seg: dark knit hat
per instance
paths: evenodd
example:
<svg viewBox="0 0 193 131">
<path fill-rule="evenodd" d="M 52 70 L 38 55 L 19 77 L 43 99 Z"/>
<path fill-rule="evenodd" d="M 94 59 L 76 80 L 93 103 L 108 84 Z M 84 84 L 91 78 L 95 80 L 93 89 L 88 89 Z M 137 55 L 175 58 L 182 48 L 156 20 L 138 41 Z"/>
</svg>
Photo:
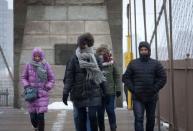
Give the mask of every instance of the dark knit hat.
<svg viewBox="0 0 193 131">
<path fill-rule="evenodd" d="M 140 42 L 138 49 L 140 50 L 140 48 L 145 47 L 150 51 L 148 52 L 151 52 L 151 48 L 149 43 L 145 41 L 141 41 L 143 42 Z"/>
<path fill-rule="evenodd" d="M 90 33 L 85 33 L 83 34 L 78 37 L 77 44 L 79 46 L 82 44 L 86 45 L 87 43 L 88 47 L 92 47 L 94 44 L 94 38 L 92 34 Z"/>
</svg>

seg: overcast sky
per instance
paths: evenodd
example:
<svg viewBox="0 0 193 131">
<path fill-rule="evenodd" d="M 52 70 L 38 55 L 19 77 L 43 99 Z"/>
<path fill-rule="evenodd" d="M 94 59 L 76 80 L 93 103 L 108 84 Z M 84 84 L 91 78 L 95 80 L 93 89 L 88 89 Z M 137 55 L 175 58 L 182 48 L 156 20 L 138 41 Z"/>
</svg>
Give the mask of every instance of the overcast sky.
<svg viewBox="0 0 193 131">
<path fill-rule="evenodd" d="M 9 9 L 13 9 L 13 0 L 7 0 L 8 2 L 8 7 Z"/>
<path fill-rule="evenodd" d="M 154 5 L 152 1 L 152 0 L 150 1 L 146 1 L 146 5 L 148 5 L 146 9 L 146 18 L 147 35 L 147 39 L 149 42 L 153 31 L 154 23 L 154 11 L 153 9 Z M 137 10 L 136 11 L 137 17 L 136 15 L 137 21 L 137 33 L 138 41 L 137 43 L 142 40 L 143 41 L 145 39 L 144 32 L 143 14 L 142 5 L 142 1 L 136 1 Z M 129 2 L 129 0 L 123 0 L 123 52 L 127 51 L 127 41 L 128 27 L 127 10 L 127 5 Z M 157 6 L 157 17 L 161 8 L 161 4 L 160 1 L 158 1 Z M 134 22 L 132 22 L 132 28 L 133 32 L 132 37 L 134 34 Z M 132 14 L 132 18 L 134 17 Z M 133 6 L 132 9 L 133 11 Z M 134 49 L 134 46 L 133 47 Z"/>
</svg>

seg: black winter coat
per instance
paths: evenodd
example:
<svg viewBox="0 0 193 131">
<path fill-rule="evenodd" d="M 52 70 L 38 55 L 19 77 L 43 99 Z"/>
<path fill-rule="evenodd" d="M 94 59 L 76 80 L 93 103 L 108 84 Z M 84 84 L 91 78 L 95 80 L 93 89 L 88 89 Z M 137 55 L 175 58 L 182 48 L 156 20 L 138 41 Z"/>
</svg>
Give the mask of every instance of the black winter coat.
<svg viewBox="0 0 193 131">
<path fill-rule="evenodd" d="M 166 74 L 161 63 L 156 60 L 150 58 L 146 61 L 143 61 L 143 60 L 139 58 L 139 59 L 132 60 L 128 66 L 124 74 L 123 75 L 122 80 L 127 88 L 131 91 L 133 95 L 133 99 L 137 99 L 143 101 L 148 101 L 152 100 L 157 99 L 158 93 L 161 88 L 165 85 L 166 81 Z"/>
<path fill-rule="evenodd" d="M 77 107 L 81 107 L 96 106 L 101 104 L 101 90 L 99 85 L 95 84 L 95 82 L 91 80 L 86 80 L 86 69 L 82 69 L 80 68 L 78 58 L 77 59 L 76 55 L 73 55 L 71 59 L 68 62 L 66 68 L 64 80 L 63 79 L 64 87 L 63 94 L 69 94 L 70 92 L 70 97 L 73 102 Z"/>
</svg>

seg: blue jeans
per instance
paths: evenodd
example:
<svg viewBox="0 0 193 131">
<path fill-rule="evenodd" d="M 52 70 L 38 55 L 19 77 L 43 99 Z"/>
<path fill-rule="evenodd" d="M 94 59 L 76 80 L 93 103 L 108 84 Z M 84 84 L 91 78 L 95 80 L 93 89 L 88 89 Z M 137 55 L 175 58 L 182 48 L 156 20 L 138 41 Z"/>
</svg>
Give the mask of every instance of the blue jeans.
<svg viewBox="0 0 193 131">
<path fill-rule="evenodd" d="M 104 97 L 102 106 L 98 108 L 98 112 L 97 110 L 98 116 L 98 122 L 100 131 L 105 131 L 105 122 L 104 118 L 105 110 L 105 108 L 108 116 L 109 122 L 109 123 L 111 130 L 115 129 L 117 128 L 116 121 L 115 108 L 114 110 L 115 105 L 114 104 L 115 100 L 115 96 L 113 95 L 109 95 Z"/>
<path fill-rule="evenodd" d="M 76 131 L 80 131 L 78 124 L 78 109 L 74 106 L 73 105 L 73 109 L 74 123 Z M 87 130 L 85 131 L 91 131 L 90 124 L 89 116 L 87 112 L 87 117 L 86 124 Z"/>
<path fill-rule="evenodd" d="M 92 106 L 94 107 L 87 107 L 89 108 L 83 107 L 79 108 L 74 106 L 74 119 L 75 127 L 76 131 L 98 131 L 98 125 L 97 121 L 96 112 L 98 107 Z M 88 111 L 86 110 L 87 108 L 88 110 Z"/>
<path fill-rule="evenodd" d="M 155 113 L 157 100 L 150 101 L 146 102 L 142 102 L 137 100 L 133 100 L 133 108 L 135 119 L 135 131 L 144 131 L 143 123 L 144 119 L 144 113 L 146 110 L 146 115 L 147 119 L 146 124 L 146 131 L 154 131 L 155 119 Z"/>
</svg>

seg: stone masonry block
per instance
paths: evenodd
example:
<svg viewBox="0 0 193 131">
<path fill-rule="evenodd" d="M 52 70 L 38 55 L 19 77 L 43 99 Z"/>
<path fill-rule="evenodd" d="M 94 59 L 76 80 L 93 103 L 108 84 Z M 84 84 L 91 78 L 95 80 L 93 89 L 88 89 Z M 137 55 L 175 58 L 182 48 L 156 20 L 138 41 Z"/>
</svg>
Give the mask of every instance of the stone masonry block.
<svg viewBox="0 0 193 131">
<path fill-rule="evenodd" d="M 45 20 L 49 20 L 49 16 L 47 16 L 46 7 L 47 6 L 28 6 L 27 11 L 27 20 L 30 21 L 34 21 Z"/>
<path fill-rule="evenodd" d="M 67 43 L 67 36 L 59 35 L 25 35 L 24 34 L 23 45 L 22 49 L 33 49 L 35 47 L 41 47 L 43 49 L 54 49 L 54 45 L 58 43 Z"/>
<path fill-rule="evenodd" d="M 41 5 L 53 5 L 54 4 L 54 0 L 26 0 L 27 4 L 32 5 L 38 5 L 36 4 Z"/>
<path fill-rule="evenodd" d="M 49 6 L 51 7 L 47 7 L 48 17 L 49 15 L 49 20 L 59 20 L 57 21 L 67 20 L 67 7 L 61 6 Z"/>
<path fill-rule="evenodd" d="M 41 48 L 45 49 L 49 48 L 48 49 L 52 47 L 52 45 L 50 43 L 49 39 L 49 35 L 24 35 L 23 42 L 22 50 L 23 49 L 34 49 L 32 48 L 41 46 Z"/>
<path fill-rule="evenodd" d="M 110 34 L 110 32 L 109 25 L 107 21 L 86 21 L 85 24 L 86 22 L 85 27 L 85 32 L 91 32 L 93 34 Z"/>
<path fill-rule="evenodd" d="M 67 33 L 67 23 L 64 21 L 51 21 L 50 24 L 50 34 L 61 34 L 66 35 Z"/>
<path fill-rule="evenodd" d="M 66 35 L 69 34 L 67 35 L 74 34 L 80 34 L 84 32 L 84 28 L 85 26 L 83 21 L 52 21 L 50 25 L 50 33 L 53 34 L 62 34 Z"/>
<path fill-rule="evenodd" d="M 106 7 L 104 6 L 69 6 L 68 13 L 68 19 L 71 20 L 107 20 L 107 14 Z"/>
<path fill-rule="evenodd" d="M 50 35 L 50 44 L 53 45 L 52 47 L 53 49 L 55 44 L 62 43 L 67 43 L 67 36 L 61 35 Z"/>
<path fill-rule="evenodd" d="M 49 34 L 49 22 L 47 21 L 29 21 L 31 22 L 27 22 L 25 26 L 25 34 Z"/>
<path fill-rule="evenodd" d="M 85 23 L 82 21 L 68 21 L 67 23 L 68 27 L 67 25 L 68 29 L 68 35 L 77 34 L 82 34 L 83 33 L 85 29 L 84 30 L 85 26 Z"/>
<path fill-rule="evenodd" d="M 57 80 L 63 80 L 66 66 L 60 65 L 53 65 L 52 67 L 54 71 L 54 73 L 56 77 Z"/>
<path fill-rule="evenodd" d="M 104 3 L 104 0 L 56 0 L 56 4 L 58 5 L 69 4 L 100 4 Z"/>
<path fill-rule="evenodd" d="M 77 44 L 77 42 L 78 36 L 81 34 L 77 35 L 69 35 L 67 38 L 67 43 L 70 44 Z"/>
<path fill-rule="evenodd" d="M 27 20 L 30 21 L 36 21 L 51 20 L 67 20 L 67 8 L 63 6 L 28 6 L 27 13 Z"/>
</svg>

